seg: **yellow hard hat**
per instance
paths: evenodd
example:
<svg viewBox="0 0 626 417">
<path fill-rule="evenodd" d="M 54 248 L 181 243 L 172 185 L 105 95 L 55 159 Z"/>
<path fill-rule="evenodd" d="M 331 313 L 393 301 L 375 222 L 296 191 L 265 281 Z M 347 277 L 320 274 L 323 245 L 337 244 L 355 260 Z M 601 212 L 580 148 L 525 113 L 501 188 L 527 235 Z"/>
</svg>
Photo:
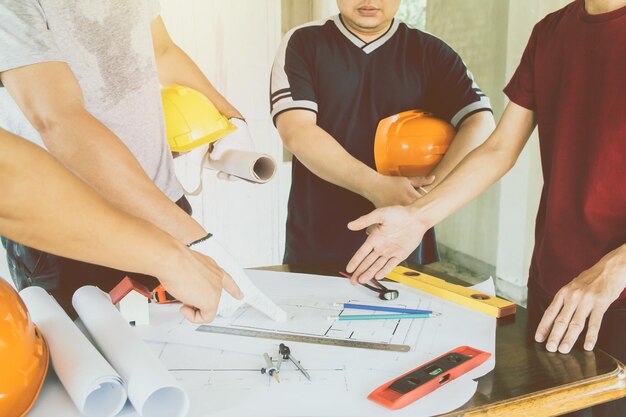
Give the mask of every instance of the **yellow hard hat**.
<svg viewBox="0 0 626 417">
<path fill-rule="evenodd" d="M 161 90 L 167 138 L 170 149 L 174 152 L 187 152 L 199 146 L 216 141 L 236 129 L 235 125 L 222 115 L 208 98 L 199 92 L 191 88 L 178 85 L 170 85 Z"/>
<path fill-rule="evenodd" d="M 21 417 L 25 415 L 34 403 L 43 384 L 49 363 L 49 353 L 47 344 L 38 329 L 31 320 L 26 307 L 16 291 L 2 278 L 0 278 L 0 415 Z"/>
</svg>

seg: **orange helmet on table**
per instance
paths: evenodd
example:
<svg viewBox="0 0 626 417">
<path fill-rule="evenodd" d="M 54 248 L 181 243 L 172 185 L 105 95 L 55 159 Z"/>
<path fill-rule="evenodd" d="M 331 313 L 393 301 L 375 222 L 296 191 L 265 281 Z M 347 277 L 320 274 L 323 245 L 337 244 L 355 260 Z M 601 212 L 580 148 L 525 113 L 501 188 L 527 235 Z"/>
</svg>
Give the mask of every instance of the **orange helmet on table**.
<svg viewBox="0 0 626 417">
<path fill-rule="evenodd" d="M 14 288 L 0 277 L 0 416 L 20 417 L 25 415 L 35 402 L 45 378 L 49 362 L 49 352 L 46 342 L 38 329 L 31 320 L 25 305 Z"/>
</svg>

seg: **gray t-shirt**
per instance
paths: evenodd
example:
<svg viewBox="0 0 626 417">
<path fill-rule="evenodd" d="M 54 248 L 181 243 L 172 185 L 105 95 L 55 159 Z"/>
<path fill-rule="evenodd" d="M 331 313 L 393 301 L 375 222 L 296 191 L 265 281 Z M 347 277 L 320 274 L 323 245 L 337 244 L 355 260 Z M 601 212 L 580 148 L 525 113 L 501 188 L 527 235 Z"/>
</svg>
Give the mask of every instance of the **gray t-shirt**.
<svg viewBox="0 0 626 417">
<path fill-rule="evenodd" d="M 1 0 L 0 5 L 0 72 L 41 62 L 60 61 L 67 63 L 76 77 L 82 89 L 87 110 L 117 135 L 127 146 L 156 185 L 174 202 L 184 194 L 175 177 L 172 157 L 166 140 L 159 86 L 150 29 L 151 22 L 158 16 L 160 7 L 157 0 Z M 44 147 L 41 138 L 0 83 L 0 127 Z"/>
</svg>

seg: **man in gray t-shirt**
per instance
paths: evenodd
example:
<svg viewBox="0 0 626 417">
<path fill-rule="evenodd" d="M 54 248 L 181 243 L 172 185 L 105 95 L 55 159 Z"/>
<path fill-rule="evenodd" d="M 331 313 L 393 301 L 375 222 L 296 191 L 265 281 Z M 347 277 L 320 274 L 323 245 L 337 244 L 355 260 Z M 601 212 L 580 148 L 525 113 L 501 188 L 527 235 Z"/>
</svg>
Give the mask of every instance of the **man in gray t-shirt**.
<svg viewBox="0 0 626 417">
<path fill-rule="evenodd" d="M 173 162 L 165 137 L 159 86 L 175 83 L 192 87 L 208 96 L 226 117 L 242 118 L 241 114 L 222 97 L 185 53 L 172 42 L 159 15 L 159 3 L 155 0 L 120 1 L 110 0 L 3 0 L 0 6 L 0 127 L 42 146 L 108 200 L 133 215 L 146 219 L 187 245 L 205 236 L 207 232 L 174 202 L 189 209 L 173 171 Z M 99 285 L 105 290 L 113 287 L 126 273 L 80 263 L 33 250 L 3 238 L 11 272 L 18 288 L 34 284 L 58 291 L 63 305 L 68 308 L 71 290 L 86 283 Z M 214 276 L 206 278 L 215 281 L 218 292 L 225 272 L 218 268 Z M 206 320 L 212 317 L 213 311 L 200 311 L 197 317 Z M 94 236 L 95 246 L 99 236 Z"/>
</svg>

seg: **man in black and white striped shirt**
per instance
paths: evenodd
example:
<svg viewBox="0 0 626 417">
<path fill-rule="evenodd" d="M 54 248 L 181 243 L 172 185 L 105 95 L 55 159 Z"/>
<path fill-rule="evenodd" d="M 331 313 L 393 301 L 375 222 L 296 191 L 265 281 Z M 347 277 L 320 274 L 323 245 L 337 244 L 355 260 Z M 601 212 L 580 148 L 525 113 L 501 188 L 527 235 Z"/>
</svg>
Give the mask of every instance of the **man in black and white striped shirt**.
<svg viewBox="0 0 626 417">
<path fill-rule="evenodd" d="M 292 183 L 288 211 L 285 262 L 293 264 L 346 263 L 365 240 L 365 233 L 349 231 L 346 224 L 377 207 L 411 203 L 419 196 L 414 187 L 423 185 L 427 190 L 441 181 L 465 155 L 484 141 L 495 126 L 489 100 L 478 87 L 459 55 L 441 40 L 394 19 L 401 0 L 338 0 L 339 15 L 297 27 L 286 34 L 277 52 L 272 71 L 270 96 L 272 117 L 286 147 L 294 154 Z M 458 132 L 443 161 L 425 178 L 390 177 L 377 174 L 374 162 L 374 140 L 377 124 L 381 119 L 410 109 L 422 109 L 450 122 Z M 433 231 L 407 260 L 427 264 L 437 260 L 437 251 Z"/>
</svg>

